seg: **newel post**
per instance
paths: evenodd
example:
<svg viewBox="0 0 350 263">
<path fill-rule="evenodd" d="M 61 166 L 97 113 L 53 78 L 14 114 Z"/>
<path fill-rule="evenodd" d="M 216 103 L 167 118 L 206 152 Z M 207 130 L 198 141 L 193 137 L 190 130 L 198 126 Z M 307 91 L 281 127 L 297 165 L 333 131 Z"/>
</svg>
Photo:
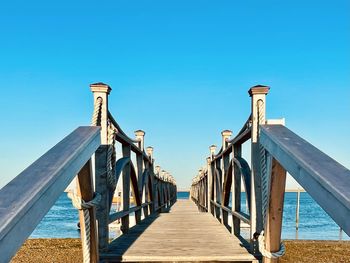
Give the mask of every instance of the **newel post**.
<svg viewBox="0 0 350 263">
<path fill-rule="evenodd" d="M 266 95 L 267 95 L 270 87 L 259 85 L 253 87 L 249 90 L 249 94 L 251 98 L 251 118 L 252 122 L 251 135 L 251 169 L 252 173 L 251 178 L 251 209 L 250 213 L 251 221 L 250 233 L 251 245 L 251 249 L 253 253 L 257 253 L 257 242 L 255 233 L 260 233 L 263 227 L 262 208 L 262 193 L 261 182 L 260 163 L 259 144 L 258 140 L 259 134 L 259 124 L 265 124 Z"/>
<path fill-rule="evenodd" d="M 223 154 L 221 163 L 222 171 L 222 175 L 223 177 L 221 181 L 222 185 L 221 186 L 222 191 L 221 194 L 221 206 L 227 205 L 229 204 L 225 204 L 225 196 L 224 196 L 226 189 L 224 189 L 224 183 L 226 179 L 227 176 L 231 176 L 233 175 L 228 175 L 227 172 L 229 166 L 230 158 L 229 154 Z M 222 138 L 222 147 L 223 151 L 225 151 L 228 145 L 228 141 L 232 134 L 232 130 L 225 130 L 221 132 Z M 221 208 L 221 216 L 222 214 L 221 222 L 228 228 L 229 228 L 228 221 L 228 212 Z"/>
<path fill-rule="evenodd" d="M 149 185 L 151 185 L 155 180 L 155 178 L 153 176 L 154 172 L 153 174 L 154 168 L 153 169 L 154 164 L 153 153 L 153 147 L 147 147 L 146 150 L 147 155 L 148 155 L 151 160 L 151 163 L 148 163 L 146 168 L 147 168 L 153 172 L 149 172 L 149 177 L 147 181 L 147 185 L 145 185 L 145 202 L 148 202 L 153 201 L 153 202 L 150 207 L 150 213 L 153 213 L 155 210 L 154 202 L 155 198 L 154 193 L 154 183 L 151 187 L 151 191 L 153 191 L 151 194 L 149 191 Z M 145 217 L 148 216 L 149 211 L 148 210 L 148 206 L 145 206 L 144 209 L 144 213 Z M 153 196 L 153 200 L 150 200 L 150 195 L 152 195 Z"/>
<path fill-rule="evenodd" d="M 212 207 L 211 205 L 212 187 L 212 180 L 211 163 L 211 157 L 208 157 L 207 160 L 207 197 L 206 195 L 207 201 L 207 210 L 209 213 L 213 213 Z"/>
<path fill-rule="evenodd" d="M 217 202 L 219 197 L 220 193 L 218 193 L 219 186 L 216 184 L 220 183 L 218 179 L 216 177 L 216 162 L 214 161 L 216 148 L 216 145 L 212 145 L 208 148 L 210 149 L 211 165 L 211 170 L 210 168 L 212 179 L 212 192 L 213 202 Z M 220 208 L 216 205 L 212 204 L 212 212 L 213 216 L 216 216 L 216 218 L 220 219 Z"/>
<path fill-rule="evenodd" d="M 138 130 L 134 132 L 136 139 L 138 142 L 138 146 L 141 152 L 142 153 L 137 152 L 136 155 L 137 171 L 138 193 L 137 193 L 140 197 L 141 201 L 144 202 L 146 198 L 147 185 L 145 185 L 145 194 L 143 194 L 143 184 L 142 186 L 143 181 L 142 179 L 144 168 L 143 156 L 144 146 L 144 140 L 145 132 L 141 130 Z M 136 220 L 138 223 L 141 219 L 141 214 L 140 210 L 135 212 L 136 218 Z M 149 165 L 147 162 L 145 163 L 146 169 L 148 169 Z"/>
<path fill-rule="evenodd" d="M 158 164 L 155 168 L 155 178 L 153 187 L 154 189 L 154 203 L 153 205 L 155 210 L 153 211 L 158 211 L 160 204 L 161 200 L 160 199 L 160 185 L 159 187 L 160 177 L 161 168 Z"/>
<path fill-rule="evenodd" d="M 101 126 L 101 146 L 97 150 L 95 154 L 95 191 L 101 194 L 101 199 L 100 204 L 97 208 L 96 214 L 98 223 L 99 250 L 104 251 L 107 249 L 109 236 L 108 224 L 109 204 L 109 195 L 107 187 L 107 161 L 108 139 L 108 96 L 111 92 L 111 88 L 107 84 L 101 83 L 90 84 L 91 91 L 93 92 L 94 102 L 94 115 L 96 122 L 91 125 Z"/>
</svg>

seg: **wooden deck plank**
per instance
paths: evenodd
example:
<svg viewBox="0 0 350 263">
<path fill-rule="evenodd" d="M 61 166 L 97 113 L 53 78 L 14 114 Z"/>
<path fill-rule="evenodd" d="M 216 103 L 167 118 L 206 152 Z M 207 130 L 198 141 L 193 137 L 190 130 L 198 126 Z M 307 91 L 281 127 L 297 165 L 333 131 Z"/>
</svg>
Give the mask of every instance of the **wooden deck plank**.
<svg viewBox="0 0 350 263">
<path fill-rule="evenodd" d="M 158 215 L 153 215 L 144 220 L 139 224 L 130 229 L 128 234 L 120 237 L 115 240 L 110 244 L 108 253 L 100 255 L 103 262 L 153 262 L 160 261 L 164 262 L 169 261 L 225 261 L 248 262 L 255 262 L 255 258 L 250 254 L 237 237 L 231 235 L 210 213 L 200 213 L 193 202 L 189 200 L 178 200 L 171 209 L 169 213 L 162 213 Z"/>
</svg>

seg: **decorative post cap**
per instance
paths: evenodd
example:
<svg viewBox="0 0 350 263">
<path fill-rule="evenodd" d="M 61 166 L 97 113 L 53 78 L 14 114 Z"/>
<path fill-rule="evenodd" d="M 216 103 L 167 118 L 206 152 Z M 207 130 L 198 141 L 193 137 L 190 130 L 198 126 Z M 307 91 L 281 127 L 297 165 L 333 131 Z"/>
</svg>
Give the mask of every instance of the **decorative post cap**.
<svg viewBox="0 0 350 263">
<path fill-rule="evenodd" d="M 145 132 L 142 130 L 138 130 L 134 131 L 134 133 L 136 137 L 140 137 L 145 135 Z"/>
<path fill-rule="evenodd" d="M 250 88 L 248 92 L 250 96 L 252 96 L 256 94 L 268 94 L 270 87 L 262 85 L 257 85 Z"/>
<path fill-rule="evenodd" d="M 166 171 L 164 170 L 162 170 L 161 173 L 161 179 L 164 180 L 165 178 Z"/>
<path fill-rule="evenodd" d="M 94 83 L 90 85 L 90 88 L 92 92 L 104 92 L 108 94 L 109 94 L 111 90 L 112 90 L 110 86 L 104 83 L 100 82 L 96 83 Z"/>
<path fill-rule="evenodd" d="M 232 135 L 232 131 L 230 130 L 225 130 L 221 132 L 221 135 L 226 138 L 228 138 Z"/>
<path fill-rule="evenodd" d="M 134 132 L 137 142 L 138 140 L 141 143 L 140 146 L 143 151 L 144 144 L 143 141 L 144 140 L 145 132 L 141 130 L 138 130 Z"/>
<path fill-rule="evenodd" d="M 153 152 L 153 147 L 150 147 L 150 146 L 146 148 L 146 151 L 149 156 L 152 156 Z"/>
<path fill-rule="evenodd" d="M 215 152 L 216 148 L 216 145 L 211 145 L 209 148 L 211 152 Z"/>
</svg>

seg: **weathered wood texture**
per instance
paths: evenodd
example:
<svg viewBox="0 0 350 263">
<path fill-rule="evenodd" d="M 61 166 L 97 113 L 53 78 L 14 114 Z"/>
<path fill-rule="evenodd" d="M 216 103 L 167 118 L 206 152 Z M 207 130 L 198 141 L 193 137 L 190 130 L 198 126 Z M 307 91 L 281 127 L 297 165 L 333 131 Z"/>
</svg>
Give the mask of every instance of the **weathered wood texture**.
<svg viewBox="0 0 350 263">
<path fill-rule="evenodd" d="M 269 204 L 267 212 L 267 217 L 265 229 L 265 235 L 266 247 L 267 251 L 276 252 L 280 250 L 283 212 L 285 186 L 286 182 L 286 172 L 284 168 L 274 159 L 272 159 L 271 166 L 271 183 L 270 197 Z M 279 259 L 272 259 L 264 257 L 263 263 L 277 263 Z"/>
<path fill-rule="evenodd" d="M 247 262 L 258 262 L 246 249 L 242 244 L 237 237 L 232 236 L 219 222 L 208 213 L 200 213 L 194 203 L 189 200 L 178 200 L 169 212 L 150 216 L 139 224 L 129 230 L 129 233 L 120 237 L 111 243 L 107 254 L 102 254 L 101 257 L 102 262 L 116 262 L 120 261 L 129 262 L 153 262 L 157 261 L 161 262 L 196 261 L 224 261 Z"/>
<path fill-rule="evenodd" d="M 265 148 L 296 180 L 335 221 L 349 236 L 350 234 L 350 170 L 349 170 L 303 139 L 282 125 L 265 125 L 261 127 L 261 135 L 260 142 Z"/>
<path fill-rule="evenodd" d="M 95 207 L 93 207 L 88 209 L 90 218 L 89 224 L 90 226 L 90 233 L 86 233 L 86 224 L 84 216 L 84 210 L 79 210 L 79 214 L 80 228 L 82 243 L 88 234 L 90 237 L 90 259 L 91 263 L 97 263 L 99 259 L 98 241 L 96 219 L 96 211 Z M 93 181 L 92 170 L 92 164 L 90 159 L 83 167 L 78 174 L 77 192 L 80 197 L 86 202 L 91 201 L 94 197 Z"/>
<path fill-rule="evenodd" d="M 100 128 L 96 127 L 79 127 L 36 161 L 26 169 L 8 184 L 0 190 L 0 262 L 8 262 L 22 244 L 35 228 L 65 189 L 87 161 L 89 160 L 100 144 Z"/>
</svg>

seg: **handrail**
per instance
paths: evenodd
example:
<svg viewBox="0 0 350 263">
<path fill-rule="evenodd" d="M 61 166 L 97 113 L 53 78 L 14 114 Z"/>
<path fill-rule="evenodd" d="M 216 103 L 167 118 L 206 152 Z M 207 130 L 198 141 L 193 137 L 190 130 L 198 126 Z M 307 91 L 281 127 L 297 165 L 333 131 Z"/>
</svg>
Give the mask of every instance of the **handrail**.
<svg viewBox="0 0 350 263">
<path fill-rule="evenodd" d="M 122 130 L 120 126 L 114 118 L 112 114 L 111 114 L 109 110 L 108 113 L 108 118 L 112 123 L 118 131 L 118 133 L 122 134 L 130 144 L 134 143 L 138 143 L 138 141 L 136 140 L 134 140 L 127 136 L 127 134 Z"/>
<path fill-rule="evenodd" d="M 79 127 L 52 148 L 0 190 L 0 240 L 1 262 L 8 262 L 31 233 L 79 171 L 94 153 L 100 144 L 100 127 Z"/>
<path fill-rule="evenodd" d="M 216 145 L 210 146 L 210 155 L 207 159 L 207 169 L 199 169 L 199 174 L 193 178 L 190 195 L 200 211 L 209 212 L 231 231 L 236 235 L 240 235 L 240 221 L 249 222 L 250 228 L 250 234 L 251 252 L 255 254 L 260 252 L 267 262 L 278 262 L 274 259 L 283 255 L 285 251 L 281 241 L 282 222 L 286 175 L 288 171 L 297 181 L 348 235 L 350 235 L 350 171 L 346 168 L 283 126 L 285 120 L 265 120 L 266 98 L 270 87 L 258 85 L 251 88 L 249 92 L 251 99 L 251 114 L 237 135 L 230 140 L 232 132 L 226 129 L 222 133 L 222 146 L 219 152 L 215 154 Z M 241 210 L 240 198 L 242 176 L 246 192 L 249 215 L 245 215 Z M 251 162 L 250 167 L 242 157 L 242 144 L 250 140 L 251 153 Z M 227 218 L 229 214 L 233 216 L 233 221 L 230 226 Z M 232 207 L 228 206 L 230 199 L 232 193 Z"/>
<path fill-rule="evenodd" d="M 148 146 L 145 153 L 144 146 L 145 132 L 141 130 L 135 131 L 136 139 L 130 138 L 122 129 L 108 109 L 109 95 L 112 89 L 104 83 L 97 83 L 90 86 L 94 96 L 95 109 L 99 109 L 98 115 L 94 112 L 94 116 L 98 116 L 101 121 L 101 146 L 96 153 L 95 160 L 96 174 L 95 179 L 96 185 L 96 189 L 101 195 L 101 203 L 97 210 L 97 216 L 99 232 L 99 251 L 108 251 L 109 241 L 109 224 L 118 219 L 121 219 L 121 230 L 123 234 L 128 233 L 130 225 L 129 218 L 131 213 L 135 213 L 135 221 L 137 225 L 145 218 L 159 210 L 162 212 L 171 207 L 176 200 L 176 182 L 172 176 L 167 172 L 154 167 L 153 148 Z M 111 211 L 113 199 L 115 195 L 115 191 L 120 191 L 121 196 L 120 200 L 122 211 Z M 122 155 L 117 161 L 116 147 L 122 150 Z M 135 206 L 131 206 L 130 201 L 131 194 L 135 202 Z M 133 156 L 136 160 L 135 164 Z"/>
<path fill-rule="evenodd" d="M 230 140 L 227 140 L 227 148 L 226 146 L 224 150 L 222 146 L 218 153 L 213 156 L 213 160 L 216 160 L 221 158 L 221 157 L 230 153 L 233 151 L 233 147 L 236 143 L 237 144 L 241 145 L 242 144 L 251 138 L 251 122 L 252 115 L 250 114 L 247 120 L 244 124 L 243 126 L 236 136 Z"/>
<path fill-rule="evenodd" d="M 282 125 L 262 125 L 260 132 L 260 143 L 293 177 L 315 200 L 334 220 L 349 236 L 350 234 L 350 171 L 346 168 L 306 141 Z"/>
</svg>

